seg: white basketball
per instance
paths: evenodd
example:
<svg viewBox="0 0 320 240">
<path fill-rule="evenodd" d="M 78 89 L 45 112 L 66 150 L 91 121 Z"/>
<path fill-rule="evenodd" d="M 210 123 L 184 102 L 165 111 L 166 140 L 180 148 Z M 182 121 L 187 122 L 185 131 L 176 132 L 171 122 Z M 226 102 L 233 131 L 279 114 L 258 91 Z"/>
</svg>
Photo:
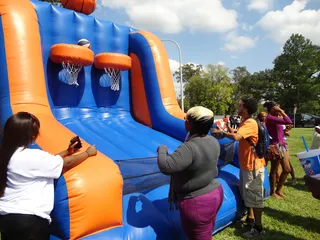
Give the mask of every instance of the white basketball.
<svg viewBox="0 0 320 240">
<path fill-rule="evenodd" d="M 77 44 L 81 46 L 86 47 L 90 49 L 90 42 L 86 39 L 80 39 Z"/>
</svg>

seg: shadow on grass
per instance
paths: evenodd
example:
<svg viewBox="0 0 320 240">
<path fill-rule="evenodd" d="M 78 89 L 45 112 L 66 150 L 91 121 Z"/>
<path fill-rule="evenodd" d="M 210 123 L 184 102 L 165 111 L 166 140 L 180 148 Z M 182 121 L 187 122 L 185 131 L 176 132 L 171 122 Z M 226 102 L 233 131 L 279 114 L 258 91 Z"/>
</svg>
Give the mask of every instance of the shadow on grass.
<svg viewBox="0 0 320 240">
<path fill-rule="evenodd" d="M 288 185 L 288 187 L 290 187 L 297 190 L 302 191 L 309 192 L 304 183 L 303 181 L 303 183 L 299 183 L 294 186 L 290 185 L 292 186 Z"/>
<path fill-rule="evenodd" d="M 305 182 L 303 178 L 297 178 L 295 179 L 299 182 L 294 186 L 291 184 L 291 180 L 285 184 L 286 186 L 297 190 L 302 191 L 308 192 L 308 190 L 306 186 L 305 187 Z"/>
<path fill-rule="evenodd" d="M 280 210 L 276 210 L 265 206 L 264 210 L 264 214 L 282 221 L 287 223 L 291 225 L 295 225 L 303 228 L 306 230 L 317 233 L 320 233 L 320 227 L 319 229 L 320 224 L 320 220 L 313 218 L 294 215 Z"/>
<path fill-rule="evenodd" d="M 274 240 L 274 239 L 289 240 L 304 240 L 304 238 L 297 237 L 286 233 L 274 230 L 269 229 L 268 227 L 264 227 L 266 233 L 264 235 L 257 237 L 253 238 L 255 239 Z M 233 234 L 238 237 L 244 239 L 243 235 L 245 232 L 250 230 L 250 228 L 248 227 L 242 228 L 240 223 L 238 222 L 237 222 L 230 225 L 229 228 L 234 229 Z M 213 238 L 211 239 L 214 239 L 214 235 Z"/>
<path fill-rule="evenodd" d="M 265 228 L 266 234 L 260 237 L 260 239 L 264 239 L 265 240 L 269 239 L 272 240 L 276 239 L 287 240 L 304 240 L 304 238 L 296 237 L 289 234 L 278 231 L 272 230 L 267 229 L 269 228 Z M 258 237 L 257 239 L 259 239 Z"/>
</svg>

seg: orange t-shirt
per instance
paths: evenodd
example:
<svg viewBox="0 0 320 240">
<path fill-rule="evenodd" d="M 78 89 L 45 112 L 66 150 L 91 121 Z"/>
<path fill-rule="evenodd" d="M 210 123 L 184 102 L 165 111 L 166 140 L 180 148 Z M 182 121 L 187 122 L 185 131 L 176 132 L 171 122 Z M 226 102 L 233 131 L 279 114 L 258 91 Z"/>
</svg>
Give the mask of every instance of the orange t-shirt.
<svg viewBox="0 0 320 240">
<path fill-rule="evenodd" d="M 251 118 L 241 123 L 241 124 L 237 132 L 239 134 L 243 137 L 239 142 L 238 148 L 239 160 L 240 168 L 246 170 L 254 170 L 253 166 L 255 157 L 255 155 L 252 150 L 252 148 L 246 139 L 246 138 L 250 138 L 253 143 L 253 144 L 257 144 L 258 138 L 258 126 L 255 120 Z M 261 158 L 261 159 L 257 157 L 256 162 L 256 167 L 255 169 L 257 170 L 265 166 L 265 162 L 264 158 Z"/>
</svg>

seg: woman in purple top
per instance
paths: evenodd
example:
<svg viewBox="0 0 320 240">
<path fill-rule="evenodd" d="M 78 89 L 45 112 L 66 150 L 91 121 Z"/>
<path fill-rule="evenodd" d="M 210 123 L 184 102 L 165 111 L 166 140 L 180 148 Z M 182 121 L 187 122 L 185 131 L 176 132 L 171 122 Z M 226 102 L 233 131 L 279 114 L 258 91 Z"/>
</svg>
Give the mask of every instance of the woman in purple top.
<svg viewBox="0 0 320 240">
<path fill-rule="evenodd" d="M 273 102 L 266 102 L 263 106 L 267 108 L 268 114 L 266 118 L 266 126 L 268 130 L 270 137 L 270 145 L 266 157 L 271 163 L 270 178 L 271 197 L 272 196 L 281 200 L 284 196 L 281 190 L 286 180 L 288 175 L 291 171 L 288 148 L 287 144 L 284 137 L 283 125 L 288 124 L 292 124 L 291 120 L 282 109 Z M 279 165 L 280 163 L 283 169 L 282 172 L 278 183 L 276 187 L 276 178 Z"/>
</svg>

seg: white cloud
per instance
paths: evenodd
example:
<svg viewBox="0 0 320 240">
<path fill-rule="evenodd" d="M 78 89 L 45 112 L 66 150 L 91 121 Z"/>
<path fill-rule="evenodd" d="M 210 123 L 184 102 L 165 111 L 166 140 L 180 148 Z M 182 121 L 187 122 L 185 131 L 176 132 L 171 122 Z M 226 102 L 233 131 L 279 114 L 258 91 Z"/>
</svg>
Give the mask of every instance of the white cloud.
<svg viewBox="0 0 320 240">
<path fill-rule="evenodd" d="M 104 7 L 121 10 L 124 9 L 129 18 L 131 24 L 138 28 L 154 31 L 159 31 L 165 33 L 178 33 L 185 29 L 186 29 L 192 32 L 200 31 L 205 32 L 226 32 L 234 29 L 238 26 L 237 19 L 237 13 L 235 10 L 227 9 L 222 5 L 222 0 L 152 0 L 102 0 L 101 3 Z"/>
<path fill-rule="evenodd" d="M 226 63 L 222 61 L 220 61 L 216 64 L 219 65 L 224 66 Z"/>
<path fill-rule="evenodd" d="M 169 59 L 170 70 L 171 70 L 172 75 L 177 71 L 179 70 L 180 63 L 178 61 L 171 59 Z M 178 83 L 176 78 L 174 76 L 173 78 L 175 91 L 178 98 L 180 95 L 180 83 Z"/>
<path fill-rule="evenodd" d="M 273 6 L 273 0 L 249 0 L 249 2 L 248 6 L 247 6 L 249 10 L 255 10 L 260 12 L 264 12 L 272 8 Z"/>
<path fill-rule="evenodd" d="M 265 14 L 262 18 L 258 23 L 259 26 L 268 33 L 268 36 L 274 41 L 280 44 L 282 44 L 289 38 L 291 34 L 295 33 L 299 33 L 312 40 L 316 44 L 320 44 L 320 10 L 315 10 L 305 9 L 308 2 L 308 0 L 295 0 L 289 5 L 285 7 L 280 11 L 271 11 Z"/>
<path fill-rule="evenodd" d="M 226 39 L 227 42 L 226 42 L 224 46 L 224 50 L 231 52 L 243 52 L 247 50 L 247 49 L 254 48 L 257 40 L 259 39 L 257 38 L 251 38 L 247 36 L 238 35 L 237 32 L 234 31 L 227 34 Z"/>
<path fill-rule="evenodd" d="M 178 61 L 171 59 L 169 59 L 169 63 L 171 72 L 173 74 L 177 71 L 179 70 L 180 63 Z"/>
</svg>

